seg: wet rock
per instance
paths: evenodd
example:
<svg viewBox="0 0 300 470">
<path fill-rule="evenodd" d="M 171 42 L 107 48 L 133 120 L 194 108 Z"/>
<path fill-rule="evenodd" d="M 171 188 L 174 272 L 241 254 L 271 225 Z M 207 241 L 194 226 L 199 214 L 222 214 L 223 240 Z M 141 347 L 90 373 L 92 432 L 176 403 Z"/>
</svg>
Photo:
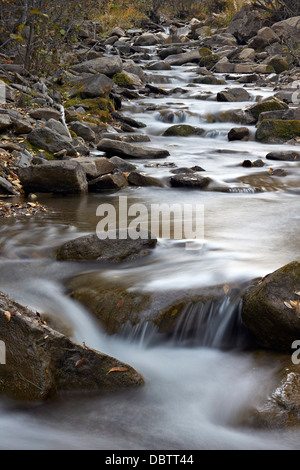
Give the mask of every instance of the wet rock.
<svg viewBox="0 0 300 470">
<path fill-rule="evenodd" d="M 66 150 L 67 154 L 71 156 L 76 155 L 76 151 L 69 138 L 58 133 L 52 130 L 49 127 L 45 126 L 43 127 L 35 128 L 28 136 L 28 141 L 33 145 L 39 149 L 45 150 L 50 153 L 54 154 L 63 150 Z"/>
<path fill-rule="evenodd" d="M 181 54 L 183 51 L 183 45 L 174 45 L 161 49 L 158 53 L 159 57 L 163 60 L 167 58 L 168 56 Z"/>
<path fill-rule="evenodd" d="M 237 128 L 233 128 L 229 131 L 228 136 L 228 140 L 231 141 L 238 141 L 242 140 L 245 141 L 249 140 L 250 136 L 250 133 L 248 128 L 246 127 L 241 127 Z"/>
<path fill-rule="evenodd" d="M 235 102 L 248 101 L 250 100 L 250 96 L 248 92 L 243 88 L 233 88 L 227 91 L 224 91 L 217 93 L 217 101 L 224 102 Z"/>
<path fill-rule="evenodd" d="M 198 128 L 195 127 L 190 125 L 184 124 L 180 124 L 178 125 L 174 125 L 168 128 L 163 134 L 163 136 L 169 137 L 170 136 L 174 136 L 187 137 L 192 136 L 201 135 L 205 132 L 204 129 Z"/>
<path fill-rule="evenodd" d="M 146 175 L 142 174 L 139 172 L 135 171 L 131 171 L 127 178 L 127 180 L 130 185 L 137 186 L 143 186 L 141 187 L 148 186 L 156 186 L 160 187 L 163 186 L 161 182 L 157 179 L 153 177 Z"/>
<path fill-rule="evenodd" d="M 123 172 L 130 172 L 136 170 L 136 166 L 119 157 L 116 156 L 111 158 L 110 159 L 109 161 L 114 164 L 114 166 Z"/>
<path fill-rule="evenodd" d="M 164 158 L 170 155 L 167 150 L 155 148 L 141 146 L 137 146 L 126 142 L 121 142 L 115 141 L 108 139 L 103 139 L 97 144 L 97 149 L 106 152 L 107 156 L 119 156 L 123 158 L 136 158 L 141 159 Z"/>
<path fill-rule="evenodd" d="M 143 123 L 134 119 L 117 112 L 111 112 L 112 116 L 119 121 L 129 125 L 130 126 L 134 128 L 143 128 L 147 126 Z"/>
<path fill-rule="evenodd" d="M 267 65 L 272 66 L 274 69 L 275 73 L 279 74 L 289 69 L 289 63 L 285 58 L 281 57 L 274 57 L 267 61 Z"/>
<path fill-rule="evenodd" d="M 278 99 L 273 97 L 272 99 L 269 99 L 258 103 L 250 107 L 247 111 L 247 113 L 250 113 L 256 121 L 258 120 L 261 113 L 273 111 L 279 111 L 288 109 L 288 105 Z"/>
<path fill-rule="evenodd" d="M 76 159 L 76 163 L 80 164 L 84 170 L 88 179 L 96 178 L 103 175 L 108 174 L 114 171 L 116 167 L 111 160 L 104 157 L 80 157 Z"/>
<path fill-rule="evenodd" d="M 109 56 L 105 56 L 98 58 L 86 61 L 76 65 L 72 66 L 72 70 L 81 73 L 94 73 L 103 74 L 108 76 L 112 76 L 116 73 L 120 73 L 122 71 L 123 67 L 121 58 L 117 55 L 113 55 Z"/>
<path fill-rule="evenodd" d="M 210 178 L 194 174 L 179 174 L 172 176 L 170 179 L 170 183 L 172 187 L 181 188 L 202 189 L 206 188 L 209 184 L 211 180 L 210 179 Z"/>
<path fill-rule="evenodd" d="M 67 287 L 71 290 L 73 298 L 80 302 L 93 313 L 100 321 L 102 325 L 109 334 L 137 331 L 141 333 L 149 326 L 155 329 L 165 339 L 170 338 L 181 341 L 192 341 L 196 344 L 204 344 L 209 335 L 207 330 L 213 323 L 218 330 L 219 312 L 220 306 L 232 302 L 232 311 L 237 313 L 237 307 L 242 288 L 236 285 L 228 285 L 228 291 L 224 292 L 224 286 L 216 286 L 194 289 L 181 289 L 151 292 L 138 289 L 119 279 L 108 282 L 99 271 L 92 274 L 79 275 L 69 282 Z M 227 347 L 233 340 L 232 336 L 235 327 L 239 330 L 237 316 L 233 316 L 232 321 L 228 323 L 229 331 L 221 347 Z M 244 326 L 241 335 L 244 339 Z"/>
<path fill-rule="evenodd" d="M 159 40 L 155 34 L 151 33 L 143 33 L 143 34 L 136 38 L 135 42 L 133 43 L 137 46 L 150 46 L 157 45 L 159 42 Z"/>
<path fill-rule="evenodd" d="M 242 317 L 243 321 L 246 326 L 253 334 L 260 345 L 266 348 L 279 351 L 290 352 L 294 340 L 300 338 L 299 296 L 294 292 L 299 292 L 300 278 L 300 262 L 293 262 L 285 266 L 268 275 L 246 291 L 243 298 Z M 291 302 L 295 302 L 295 307 L 292 306 Z"/>
<path fill-rule="evenodd" d="M 128 185 L 127 180 L 121 171 L 116 171 L 112 174 L 107 174 L 91 180 L 89 183 L 89 192 L 100 192 L 113 191 L 117 191 L 123 188 Z"/>
<path fill-rule="evenodd" d="M 200 50 L 195 50 L 187 52 L 173 55 L 166 56 L 165 61 L 171 65 L 176 66 L 182 65 L 189 62 L 196 62 L 198 63 L 201 57 L 199 51 Z"/>
<path fill-rule="evenodd" d="M 161 71 L 166 70 L 170 70 L 171 68 L 170 64 L 164 61 L 158 61 L 151 64 L 147 67 L 150 70 L 156 70 Z"/>
<path fill-rule="evenodd" d="M 75 343 L 60 333 L 52 329 L 41 320 L 40 316 L 12 300 L 0 292 L 0 320 L 1 340 L 6 344 L 6 366 L 1 366 L 0 375 L 0 393 L 17 400 L 36 401 L 44 400 L 53 397 L 57 392 L 68 391 L 116 390 L 143 385 L 144 381 L 141 375 L 130 366 L 102 353 Z M 114 367 L 122 367 L 122 372 L 111 372 Z"/>
<path fill-rule="evenodd" d="M 132 239 L 126 230 L 118 230 L 106 232 L 107 238 L 101 239 L 95 234 L 87 235 L 65 243 L 57 250 L 56 258 L 60 261 L 65 260 L 93 261 L 111 262 L 116 263 L 132 261 L 141 257 L 149 255 L 152 249 L 156 248 L 157 240 L 150 232 L 141 231 L 141 237 L 136 240 Z"/>
<path fill-rule="evenodd" d="M 300 161 L 300 151 L 275 151 L 271 152 L 266 155 L 266 159 L 270 160 L 281 161 Z"/>
<path fill-rule="evenodd" d="M 50 161 L 43 164 L 20 169 L 18 175 L 24 190 L 27 193 L 33 193 L 37 192 L 48 193 L 86 193 L 88 188 L 85 171 L 83 169 L 76 161 Z"/>
<path fill-rule="evenodd" d="M 51 119 L 54 119 L 58 121 L 61 119 L 61 113 L 57 110 L 53 108 L 39 108 L 29 111 L 29 113 L 30 117 L 37 120 L 43 120 L 43 119 L 47 121 Z"/>
<path fill-rule="evenodd" d="M 270 120 L 264 119 L 259 125 L 256 132 L 256 140 L 267 143 L 275 142 L 278 143 L 283 143 L 300 136 L 300 121 L 296 120 Z"/>
<path fill-rule="evenodd" d="M 117 134 L 105 132 L 106 133 L 101 133 L 101 139 L 108 139 L 130 143 L 150 142 L 152 140 L 145 134 L 136 134 L 138 133 L 130 134 Z"/>
</svg>

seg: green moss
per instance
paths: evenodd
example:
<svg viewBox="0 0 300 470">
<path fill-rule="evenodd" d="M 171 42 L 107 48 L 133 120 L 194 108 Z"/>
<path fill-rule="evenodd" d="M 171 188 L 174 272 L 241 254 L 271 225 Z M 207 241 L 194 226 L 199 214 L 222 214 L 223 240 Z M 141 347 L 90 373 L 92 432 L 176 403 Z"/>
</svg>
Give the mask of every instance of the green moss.
<svg viewBox="0 0 300 470">
<path fill-rule="evenodd" d="M 275 140 L 286 141 L 300 136 L 300 120 L 272 120 L 264 119 L 260 124 L 257 130 L 256 135 L 256 139 L 260 141 L 267 142 L 271 142 Z"/>
<path fill-rule="evenodd" d="M 274 57 L 275 58 L 272 58 L 268 64 L 268 65 L 272 66 L 275 71 L 275 73 L 279 74 L 283 72 L 284 71 L 289 69 L 289 64 L 286 60 L 282 58 L 278 58 Z"/>
<path fill-rule="evenodd" d="M 219 55 L 215 54 L 211 54 L 209 55 L 205 55 L 200 58 L 199 62 L 199 66 L 202 66 L 207 68 L 210 69 L 218 62 L 220 58 Z"/>
<path fill-rule="evenodd" d="M 41 153 L 41 152 L 45 155 L 47 160 L 55 160 L 55 157 L 49 152 L 43 149 L 44 150 L 42 150 L 37 147 L 33 145 L 27 140 L 25 140 L 24 143 L 27 147 L 31 154 L 32 153 L 33 155 L 37 155 Z"/>
<path fill-rule="evenodd" d="M 81 99 L 79 95 L 67 101 L 65 105 L 67 109 L 74 106 L 83 105 L 87 110 L 87 115 L 82 115 L 81 120 L 88 122 L 92 122 L 94 120 L 97 125 L 101 122 L 107 123 L 112 121 L 111 113 L 115 110 L 114 106 L 111 100 L 104 98 L 99 97 L 86 99 Z M 91 119 L 90 121 L 87 119 Z"/>
<path fill-rule="evenodd" d="M 201 57 L 206 57 L 212 55 L 212 51 L 208 48 L 206 47 L 202 47 L 199 49 L 199 53 Z"/>
<path fill-rule="evenodd" d="M 253 117 L 257 120 L 258 120 L 260 114 L 264 112 L 270 111 L 283 110 L 288 108 L 287 104 L 282 102 L 277 99 L 273 98 L 272 100 L 260 102 L 249 109 Z"/>
<path fill-rule="evenodd" d="M 203 131 L 202 129 L 198 129 L 192 126 L 188 125 L 176 125 L 169 127 L 163 134 L 163 136 L 175 136 L 186 137 L 194 135 L 198 135 L 202 133 Z"/>
<path fill-rule="evenodd" d="M 122 73 L 117 73 L 113 76 L 113 80 L 116 85 L 126 87 L 134 85 L 134 84 L 132 81 L 126 74 Z"/>
</svg>

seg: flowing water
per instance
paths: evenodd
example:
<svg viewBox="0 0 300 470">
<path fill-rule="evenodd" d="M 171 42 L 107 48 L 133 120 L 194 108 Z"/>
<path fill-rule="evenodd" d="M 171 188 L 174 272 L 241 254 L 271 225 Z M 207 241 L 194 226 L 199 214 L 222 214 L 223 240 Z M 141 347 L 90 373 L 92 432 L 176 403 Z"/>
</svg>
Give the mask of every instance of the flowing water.
<svg viewBox="0 0 300 470">
<path fill-rule="evenodd" d="M 235 124 L 215 122 L 206 115 L 215 116 L 218 111 L 248 106 L 260 96 L 272 95 L 272 88 L 247 87 L 252 97 L 249 103 L 234 104 L 198 99 L 210 91 L 217 92 L 226 86 L 190 85 L 196 75 L 190 67 L 175 68 L 161 78 L 158 72 L 154 76 L 155 85 L 168 89 L 179 87 L 187 91 L 156 99 L 146 98 L 124 104 L 124 113 L 148 124 L 142 131 L 151 137 L 149 145 L 168 149 L 171 155 L 164 161 L 173 162 L 179 167 L 202 166 L 223 190 L 214 191 L 191 191 L 166 187 L 128 188 L 116 194 L 92 194 L 80 197 L 39 196 L 39 201 L 48 207 L 49 212 L 41 217 L 2 221 L 0 229 L 0 289 L 31 308 L 64 318 L 73 326 L 73 339 L 129 363 L 144 375 L 146 386 L 138 390 L 105 394 L 63 394 L 53 401 L 41 404 L 23 404 L 0 399 L 0 448 L 7 449 L 291 449 L 299 448 L 299 430 L 260 430 L 251 427 L 249 417 L 253 409 L 264 403 L 276 383 L 279 364 L 272 355 L 262 363 L 254 351 L 246 351 L 238 340 L 230 342 L 231 347 L 224 350 L 222 346 L 239 324 L 239 301 L 234 305 L 225 300 L 217 311 L 213 308 L 201 313 L 209 322 L 204 333 L 199 312 L 189 311 L 185 321 L 199 315 L 199 339 L 190 347 L 185 344 L 184 334 L 175 341 L 163 342 L 150 341 L 157 334 L 150 325 L 144 324 L 135 328 L 125 328 L 121 336 L 108 337 L 89 312 L 66 295 L 65 281 L 84 271 L 93 271 L 109 281 L 119 275 L 133 289 L 152 291 L 205 286 L 231 282 L 241 282 L 264 275 L 297 258 L 299 253 L 299 163 L 268 163 L 264 156 L 273 149 L 295 147 L 258 144 L 254 139 L 255 128 L 250 126 L 252 138 L 249 142 L 228 142 L 227 133 Z M 150 207 L 152 203 L 198 203 L 204 206 L 204 240 L 200 250 L 186 250 L 180 241 L 160 238 L 158 246 L 150 256 L 133 264 L 115 267 L 75 263 L 59 263 L 54 260 L 54 249 L 65 241 L 96 230 L 97 221 L 96 210 L 100 203 L 109 202 L 117 206 L 119 195 L 127 196 L 129 202 L 141 202 Z M 162 137 L 162 132 L 172 124 L 182 122 L 203 128 L 205 132 L 201 137 Z M 140 170 L 164 181 L 170 174 L 171 167 L 150 165 L 148 160 L 135 162 Z M 240 162 L 259 159 L 266 160 L 265 168 L 243 168 Z M 283 178 L 273 178 L 266 175 L 271 166 L 284 168 L 288 174 Z M 161 109 L 173 114 L 164 122 Z"/>
</svg>

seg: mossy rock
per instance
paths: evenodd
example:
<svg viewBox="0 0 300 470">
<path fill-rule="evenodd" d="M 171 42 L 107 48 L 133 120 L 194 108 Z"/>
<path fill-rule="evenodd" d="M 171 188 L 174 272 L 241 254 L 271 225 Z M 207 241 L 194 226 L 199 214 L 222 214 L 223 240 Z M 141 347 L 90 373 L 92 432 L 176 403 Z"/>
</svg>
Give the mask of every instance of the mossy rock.
<svg viewBox="0 0 300 470">
<path fill-rule="evenodd" d="M 249 111 L 257 122 L 258 119 L 260 114 L 264 112 L 288 109 L 288 105 L 285 103 L 275 98 L 269 99 L 271 100 L 261 102 L 256 104 L 250 108 L 249 107 L 248 113 Z"/>
<path fill-rule="evenodd" d="M 285 142 L 294 138 L 300 136 L 300 120 L 269 120 L 265 119 L 260 123 L 258 128 L 256 132 L 256 140 L 267 143 L 276 142 L 280 143 Z"/>
<path fill-rule="evenodd" d="M 192 136 L 199 135 L 203 134 L 204 130 L 199 128 L 184 124 L 175 125 L 168 128 L 163 134 L 163 136 L 168 136 L 166 137 L 173 136 L 187 137 Z"/>
<path fill-rule="evenodd" d="M 217 85 L 222 85 L 226 84 L 226 81 L 218 79 L 214 76 L 210 75 L 203 75 L 193 80 L 193 83 L 198 84 Z"/>
<path fill-rule="evenodd" d="M 105 98 L 97 97 L 95 98 L 81 99 L 80 95 L 77 96 L 67 101 L 65 105 L 67 109 L 81 104 L 87 108 L 87 115 L 82 116 L 82 120 L 87 121 L 88 117 L 92 119 L 94 118 L 106 123 L 111 122 L 112 118 L 111 113 L 115 111 L 114 105 L 111 100 Z"/>
<path fill-rule="evenodd" d="M 269 61 L 268 65 L 273 67 L 275 73 L 279 74 L 289 69 L 289 65 L 288 61 L 283 58 L 278 57 L 274 57 Z"/>
<path fill-rule="evenodd" d="M 199 66 L 204 67 L 208 68 L 206 69 L 210 69 L 220 60 L 220 56 L 216 54 L 212 54 L 208 55 L 205 55 L 200 58 L 199 62 Z"/>
<path fill-rule="evenodd" d="M 134 84 L 132 81 L 126 74 L 122 73 L 117 73 L 113 76 L 113 80 L 116 85 L 123 87 L 130 87 L 130 88 L 134 86 Z"/>
<path fill-rule="evenodd" d="M 201 47 L 199 50 L 200 57 L 205 57 L 210 56 L 212 55 L 212 51 L 209 48 L 205 47 Z"/>
</svg>

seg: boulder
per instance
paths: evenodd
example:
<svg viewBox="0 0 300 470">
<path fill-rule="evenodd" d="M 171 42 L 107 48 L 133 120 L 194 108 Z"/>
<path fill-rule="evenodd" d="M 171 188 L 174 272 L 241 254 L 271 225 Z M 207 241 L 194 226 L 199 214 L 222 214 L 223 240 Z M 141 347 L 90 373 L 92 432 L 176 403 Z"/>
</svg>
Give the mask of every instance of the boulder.
<svg viewBox="0 0 300 470">
<path fill-rule="evenodd" d="M 50 161 L 43 164 L 20 169 L 18 175 L 24 190 L 27 193 L 33 193 L 37 192 L 46 193 L 64 193 L 68 194 L 77 193 L 83 193 L 87 192 L 88 187 L 87 185 L 86 174 L 80 164 L 75 161 Z"/>
<path fill-rule="evenodd" d="M 121 73 L 123 66 L 121 58 L 117 55 L 112 55 L 110 56 L 105 56 L 89 60 L 76 65 L 72 66 L 72 70 L 81 73 L 86 73 L 103 74 L 108 76 L 112 76 L 116 73 Z"/>
<path fill-rule="evenodd" d="M 131 261 L 149 255 L 151 251 L 157 245 L 157 239 L 147 232 L 141 231 L 141 237 L 134 241 L 127 232 L 127 230 L 107 231 L 107 238 L 103 239 L 98 238 L 97 234 L 87 235 L 65 243 L 57 251 L 56 257 L 58 261 L 67 260 L 90 261 L 97 261 L 118 263 Z"/>
<path fill-rule="evenodd" d="M 0 114 L 0 132 L 7 129 L 12 126 L 12 121 L 9 115 L 7 114 Z"/>
<path fill-rule="evenodd" d="M 43 127 L 35 128 L 28 136 L 28 140 L 30 144 L 38 148 L 46 151 L 52 154 L 65 150 L 67 154 L 72 156 L 76 155 L 76 151 L 69 138 L 56 132 L 52 130 L 49 127 L 45 126 Z"/>
<path fill-rule="evenodd" d="M 143 33 L 143 34 L 139 36 L 135 39 L 134 44 L 137 46 L 150 46 L 157 45 L 159 42 L 159 40 L 155 34 L 151 33 Z"/>
<path fill-rule="evenodd" d="M 179 66 L 189 62 L 199 62 L 201 57 L 199 51 L 200 50 L 193 50 L 188 52 L 172 55 L 170 55 L 165 58 L 165 61 L 171 65 L 175 66 Z"/>
<path fill-rule="evenodd" d="M 266 159 L 270 160 L 281 161 L 293 161 L 297 162 L 300 161 L 300 151 L 275 151 L 271 152 L 266 155 Z"/>
<path fill-rule="evenodd" d="M 57 110 L 53 108 L 48 108 L 44 107 L 46 108 L 41 108 L 33 109 L 29 111 L 29 116 L 34 119 L 39 120 L 45 120 L 47 121 L 51 119 L 54 119 L 58 121 L 61 119 L 61 113 Z"/>
<path fill-rule="evenodd" d="M 273 24 L 271 28 L 280 39 L 289 39 L 287 40 L 292 41 L 296 44 L 300 43 L 299 37 L 300 27 L 300 16 L 296 16 L 298 17 L 292 17 L 282 21 Z"/>
<path fill-rule="evenodd" d="M 217 93 L 217 101 L 224 102 L 237 102 L 248 101 L 250 100 L 250 96 L 248 92 L 243 88 L 233 88 L 226 91 L 224 91 Z"/>
<path fill-rule="evenodd" d="M 240 44 L 246 44 L 252 37 L 256 35 L 259 30 L 263 27 L 264 22 L 264 18 L 263 13 L 256 11 L 250 4 L 246 4 L 234 15 L 230 23 L 228 28 L 228 32 L 234 36 Z"/>
<path fill-rule="evenodd" d="M 246 127 L 241 127 L 237 128 L 233 128 L 229 131 L 228 136 L 228 140 L 231 141 L 241 141 L 241 140 L 245 141 L 249 140 L 250 136 L 250 133 L 248 128 Z"/>
<path fill-rule="evenodd" d="M 114 163 L 110 160 L 104 157 L 80 157 L 75 160 L 78 165 L 79 163 L 85 172 L 88 179 L 97 178 L 103 175 L 108 174 L 114 171 L 116 167 Z"/>
<path fill-rule="evenodd" d="M 277 143 L 283 143 L 288 141 L 296 137 L 300 137 L 300 120 L 272 120 L 266 119 L 262 120 L 258 126 L 256 133 L 256 139 L 261 142 L 270 143 L 274 142 Z"/>
<path fill-rule="evenodd" d="M 187 173 L 182 173 L 184 174 L 179 174 L 175 175 L 170 178 L 170 183 L 172 187 L 181 188 L 199 189 L 203 189 L 207 187 L 209 184 L 211 180 L 210 178 L 199 175 Z"/>
<path fill-rule="evenodd" d="M 121 171 L 124 172 L 130 172 L 136 170 L 136 166 L 119 157 L 115 156 L 113 158 L 112 156 L 109 160 L 112 164 Z"/>
<path fill-rule="evenodd" d="M 97 149 L 106 152 L 107 156 L 119 156 L 123 158 L 153 159 L 158 158 L 164 158 L 170 155 L 167 150 L 155 148 L 140 146 L 133 144 L 125 142 L 118 141 L 114 141 L 110 139 L 103 139 L 97 144 Z"/>
<path fill-rule="evenodd" d="M 143 187 L 148 186 L 156 186 L 160 187 L 163 186 L 161 182 L 157 179 L 153 177 L 146 175 L 142 174 L 139 172 L 135 171 L 131 171 L 127 178 L 128 183 L 133 186 L 139 186 Z"/>
<path fill-rule="evenodd" d="M 65 137 L 71 142 L 72 139 L 71 138 L 67 128 L 59 121 L 56 120 L 52 118 L 46 122 L 45 126 L 58 134 Z"/>
<path fill-rule="evenodd" d="M 285 103 L 274 97 L 271 98 L 273 99 L 268 99 L 264 101 L 262 101 L 254 105 L 247 109 L 247 113 L 250 113 L 256 121 L 258 120 L 261 113 L 272 111 L 280 111 L 288 109 L 288 105 Z"/>
<path fill-rule="evenodd" d="M 1 341 L 5 342 L 6 352 L 6 364 L 1 366 L 0 373 L 0 393 L 17 400 L 38 401 L 52 398 L 57 392 L 68 391 L 93 391 L 116 390 L 143 385 L 144 381 L 141 375 L 130 366 L 116 359 L 90 348 L 77 344 L 62 334 L 54 330 L 41 320 L 40 315 L 31 311 L 11 299 L 4 294 L 0 292 L 0 321 Z"/>
<path fill-rule="evenodd" d="M 174 125 L 170 127 L 165 131 L 164 130 L 163 136 L 169 137 L 172 136 L 188 137 L 191 136 L 201 135 L 205 132 L 204 129 L 198 128 L 195 127 L 190 125 L 184 124 L 177 124 L 179 125 Z"/>
<path fill-rule="evenodd" d="M 83 123 L 79 121 L 75 121 L 70 124 L 71 131 L 72 130 L 78 136 L 89 142 L 94 141 L 96 137 L 95 133 L 88 125 Z"/>
<path fill-rule="evenodd" d="M 108 174 L 92 179 L 89 183 L 89 191 L 92 192 L 118 191 L 124 187 L 128 186 L 127 180 L 121 171 L 116 171 L 112 174 Z"/>
<path fill-rule="evenodd" d="M 243 298 L 242 315 L 242 319 L 245 325 L 252 333 L 260 345 L 266 348 L 279 351 L 290 352 L 295 339 L 300 339 L 300 313 L 299 308 L 300 262 L 296 261 L 285 266 L 266 276 L 251 287 L 247 289 Z"/>
<path fill-rule="evenodd" d="M 82 79 L 76 82 L 75 86 L 69 93 L 70 97 L 74 96 L 80 93 L 82 98 L 94 98 L 101 97 L 99 98 L 107 97 L 114 85 L 114 82 L 108 77 L 101 73 L 96 74 L 96 75 Z"/>
<path fill-rule="evenodd" d="M 5 178 L 1 176 L 0 177 L 0 195 L 5 195 L 5 196 L 9 195 L 10 196 L 18 194 L 17 190 L 15 188 L 12 183 Z"/>
<path fill-rule="evenodd" d="M 20 118 L 14 118 L 13 121 L 13 127 L 14 133 L 18 135 L 21 134 L 26 134 L 30 133 L 33 129 L 33 126 L 29 120 Z M 59 121 L 54 121 L 57 122 Z"/>
</svg>

